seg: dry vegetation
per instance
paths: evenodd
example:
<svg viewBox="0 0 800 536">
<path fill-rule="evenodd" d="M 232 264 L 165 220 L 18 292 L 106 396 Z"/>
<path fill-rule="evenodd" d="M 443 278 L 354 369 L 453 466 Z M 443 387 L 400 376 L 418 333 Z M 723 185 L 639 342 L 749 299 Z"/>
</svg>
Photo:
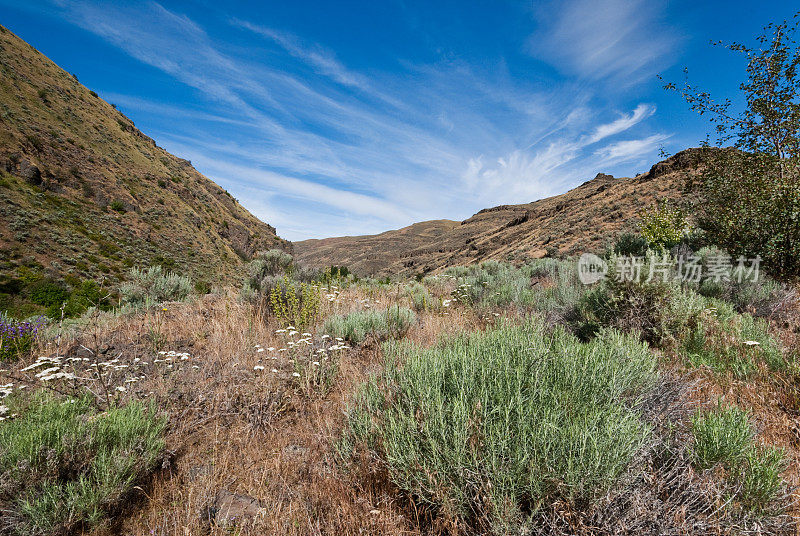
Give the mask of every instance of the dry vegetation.
<svg viewBox="0 0 800 536">
<path fill-rule="evenodd" d="M 609 534 L 798 534 L 800 514 L 800 313 L 796 286 L 767 279 L 744 286 L 727 282 L 579 283 L 573 252 L 602 250 L 611 267 L 626 254 L 651 252 L 647 264 L 696 249 L 700 264 L 721 253 L 693 235 L 679 211 L 641 208 L 680 195 L 680 186 L 699 177 L 698 150 L 683 151 L 631 179 L 600 175 L 565 194 L 533 203 L 485 209 L 462 223 L 434 220 L 374 237 L 351 237 L 298 243 L 300 265 L 281 249 L 252 255 L 259 248 L 287 245 L 222 190 L 142 134 L 125 116 L 0 26 L 0 244 L 0 311 L 50 316 L 24 323 L 0 314 L 0 535 L 114 534 L 171 536 L 249 534 Z M 414 280 L 360 280 L 345 269 L 314 270 L 336 264 L 369 274 L 418 277 Z M 641 216 L 643 236 L 623 233 Z"/>
<path fill-rule="evenodd" d="M 448 534 L 501 532 L 486 511 L 462 518 L 399 486 L 381 452 L 351 443 L 342 451 L 356 392 L 366 379 L 387 371 L 387 346 L 370 336 L 357 345 L 326 336 L 325 319 L 401 306 L 416 310 L 416 318 L 407 331 L 384 331 L 422 349 L 437 348 L 437 341 L 464 333 L 492 332 L 498 324 L 519 325 L 532 315 L 544 314 L 551 326 L 571 322 L 560 306 L 578 296 L 563 291 L 575 278 L 558 272 L 555 261 L 526 271 L 495 264 L 484 269 L 461 269 L 421 282 L 329 281 L 312 286 L 319 294 L 318 311 L 310 325 L 296 331 L 278 319 L 265 301 L 243 300 L 235 288 L 185 302 L 172 302 L 120 315 L 90 312 L 79 329 L 52 326 L 31 356 L 6 368 L 2 383 L 12 383 L 12 396 L 25 397 L 45 384 L 61 398 L 92 390 L 100 412 L 138 402 L 152 403 L 167 420 L 162 467 L 111 509 L 112 515 L 94 528 L 94 532 L 138 535 L 245 534 Z M 674 345 L 654 349 L 661 378 L 634 407 L 653 435 L 624 468 L 620 480 L 586 502 L 555 493 L 522 525 L 502 529 L 561 534 L 675 533 L 795 534 L 796 496 L 788 496 L 800 481 L 800 397 L 796 388 L 797 320 L 795 311 L 772 321 L 772 333 L 783 337 L 787 368 L 771 373 L 763 362 L 744 380 L 731 371 L 715 372 L 707 367 L 693 368 Z M 755 443 L 783 448 L 786 463 L 781 485 L 765 516 L 733 507 L 724 468 L 701 469 L 693 464 L 691 421 L 699 412 L 715 408 L 719 400 L 747 411 L 757 434 Z M 53 362 L 34 368 L 35 356 L 62 357 L 60 370 L 77 376 L 43 381 L 38 375 Z M 99 364 L 106 376 L 92 375 L 92 364 Z M 473 290 L 470 277 L 488 282 Z"/>
<path fill-rule="evenodd" d="M 356 384 L 383 365 L 379 346 L 372 341 L 357 349 L 342 350 L 335 386 L 325 397 L 306 391 L 293 374 L 295 370 L 285 352 L 275 351 L 286 346 L 284 336 L 275 332 L 283 327 L 270 317 L 264 321 L 251 305 L 241 303 L 236 296 L 214 295 L 190 304 L 166 303 L 163 308 L 109 321 L 89 337 L 61 341 L 59 346 L 44 346 L 39 354 L 70 356 L 84 345 L 91 349 L 110 345 L 107 356 L 121 354 L 120 360 L 132 365 L 137 358 L 151 362 L 159 357 L 150 335 L 157 325 L 162 349 L 191 354 L 188 360 L 149 364 L 143 379 L 119 397 L 118 404 L 137 399 L 152 400 L 170 417 L 166 447 L 175 455 L 145 491 L 147 499 L 130 508 L 120 531 L 125 534 L 202 534 L 205 522 L 203 518 L 220 489 L 256 497 L 263 506 L 253 523 L 252 534 L 276 533 L 289 534 L 400 533 L 413 527 L 407 505 L 399 505 L 385 482 L 345 478 L 336 466 L 333 448 L 341 428 L 344 408 Z M 410 330 L 408 338 L 427 345 L 441 333 L 478 327 L 483 323 L 467 310 L 456 314 L 426 318 Z M 397 290 L 387 286 L 370 292 L 351 286 L 332 302 L 324 301 L 322 317 L 364 308 L 364 300 L 389 304 Z M 215 525 L 214 534 L 229 534 L 225 528 Z"/>
</svg>

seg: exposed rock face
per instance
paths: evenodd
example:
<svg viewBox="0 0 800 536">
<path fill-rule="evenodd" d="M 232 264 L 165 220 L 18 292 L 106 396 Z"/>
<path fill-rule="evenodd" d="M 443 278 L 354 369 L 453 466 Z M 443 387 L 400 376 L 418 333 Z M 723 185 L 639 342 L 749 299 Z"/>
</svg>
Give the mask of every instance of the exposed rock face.
<svg viewBox="0 0 800 536">
<path fill-rule="evenodd" d="M 42 182 L 42 177 L 41 172 L 37 166 L 31 163 L 26 159 L 22 159 L 19 166 L 19 176 L 23 178 L 27 183 L 34 185 L 40 185 Z"/>
<path fill-rule="evenodd" d="M 654 164 L 646 175 L 646 179 L 653 179 L 671 173 L 697 167 L 701 163 L 704 149 L 700 148 L 692 148 L 679 152 L 663 161 Z"/>
</svg>

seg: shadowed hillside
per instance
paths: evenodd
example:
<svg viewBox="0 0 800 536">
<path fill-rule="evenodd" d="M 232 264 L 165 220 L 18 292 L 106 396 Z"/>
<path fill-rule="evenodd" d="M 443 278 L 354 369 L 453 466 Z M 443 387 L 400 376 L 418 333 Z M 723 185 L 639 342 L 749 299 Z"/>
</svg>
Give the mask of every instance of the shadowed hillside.
<svg viewBox="0 0 800 536">
<path fill-rule="evenodd" d="M 649 172 L 632 178 L 617 178 L 600 173 L 593 179 L 564 194 L 525 204 L 499 206 L 482 210 L 460 224 L 444 220 L 418 223 L 405 228 L 376 235 L 308 240 L 295 243 L 295 253 L 300 262 L 312 266 L 343 265 L 362 275 L 416 274 L 434 272 L 444 267 L 470 264 L 488 259 L 521 260 L 602 249 L 610 238 L 633 225 L 639 212 L 657 199 L 678 197 L 687 179 L 696 168 L 699 154 L 696 149 L 688 149 L 654 165 Z"/>
<path fill-rule="evenodd" d="M 9 307 L 11 298 L 34 279 L 69 277 L 72 281 L 107 278 L 112 284 L 120 279 L 128 266 L 158 264 L 172 270 L 211 282 L 231 279 L 241 264 L 257 250 L 289 245 L 276 236 L 274 228 L 256 219 L 224 190 L 195 170 L 189 162 L 169 154 L 136 128 L 133 122 L 17 36 L 0 26 L 0 259 L 0 299 L 0 311 Z"/>
</svg>

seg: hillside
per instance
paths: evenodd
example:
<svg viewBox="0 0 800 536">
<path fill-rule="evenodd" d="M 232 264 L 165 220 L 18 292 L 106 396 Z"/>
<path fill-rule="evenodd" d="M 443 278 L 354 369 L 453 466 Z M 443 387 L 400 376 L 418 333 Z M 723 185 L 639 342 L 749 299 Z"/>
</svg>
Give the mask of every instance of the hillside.
<svg viewBox="0 0 800 536">
<path fill-rule="evenodd" d="M 618 178 L 601 173 L 594 178 L 563 194 L 525 204 L 499 206 L 486 209 L 459 223 L 443 220 L 418 223 L 405 228 L 370 236 L 343 237 L 301 241 L 294 244 L 295 257 L 302 263 L 312 266 L 342 265 L 361 275 L 415 274 L 432 272 L 447 266 L 470 264 L 488 259 L 519 260 L 602 249 L 608 240 L 624 230 L 634 226 L 638 213 L 657 199 L 677 197 L 698 163 L 699 154 L 697 149 L 687 149 L 653 166 L 649 172 L 630 178 Z"/>
<path fill-rule="evenodd" d="M 170 154 L 137 129 L 130 119 L 10 31 L 0 25 L 0 260 L 0 310 L 9 308 L 19 292 L 33 280 L 65 278 L 75 284 L 82 279 L 120 281 L 128 266 L 157 264 L 208 283 L 232 279 L 246 258 L 259 249 L 291 246 L 276 236 L 275 229 L 254 217 L 220 187 L 194 169 L 191 163 Z"/>
<path fill-rule="evenodd" d="M 295 255 L 302 264 L 323 267 L 330 265 L 340 265 L 347 266 L 360 274 L 376 274 L 390 271 L 387 267 L 395 265 L 405 252 L 423 250 L 452 233 L 461 224 L 451 220 L 432 220 L 413 224 L 402 229 L 389 231 L 375 235 L 338 237 L 308 240 L 295 243 Z"/>
</svg>

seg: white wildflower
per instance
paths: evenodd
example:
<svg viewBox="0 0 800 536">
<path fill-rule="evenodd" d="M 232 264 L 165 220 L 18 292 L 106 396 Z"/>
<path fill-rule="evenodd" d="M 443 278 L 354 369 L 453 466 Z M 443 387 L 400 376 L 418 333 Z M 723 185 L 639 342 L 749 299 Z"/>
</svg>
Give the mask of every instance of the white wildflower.
<svg viewBox="0 0 800 536">
<path fill-rule="evenodd" d="M 37 379 L 38 378 L 42 378 L 42 377 L 51 375 L 56 372 L 60 370 L 60 367 L 52 367 L 47 369 L 46 369 L 36 374 Z"/>
</svg>

